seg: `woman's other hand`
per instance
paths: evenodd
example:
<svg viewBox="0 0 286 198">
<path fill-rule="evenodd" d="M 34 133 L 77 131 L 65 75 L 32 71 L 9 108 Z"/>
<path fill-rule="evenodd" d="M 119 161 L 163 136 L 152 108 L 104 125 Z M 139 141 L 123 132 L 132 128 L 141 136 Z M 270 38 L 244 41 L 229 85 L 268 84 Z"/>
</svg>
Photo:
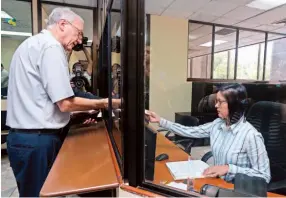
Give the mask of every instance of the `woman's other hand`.
<svg viewBox="0 0 286 198">
<path fill-rule="evenodd" d="M 206 177 L 214 177 L 223 176 L 227 174 L 229 169 L 229 166 L 227 165 L 220 165 L 218 166 L 212 166 L 204 170 L 203 175 Z"/>
</svg>

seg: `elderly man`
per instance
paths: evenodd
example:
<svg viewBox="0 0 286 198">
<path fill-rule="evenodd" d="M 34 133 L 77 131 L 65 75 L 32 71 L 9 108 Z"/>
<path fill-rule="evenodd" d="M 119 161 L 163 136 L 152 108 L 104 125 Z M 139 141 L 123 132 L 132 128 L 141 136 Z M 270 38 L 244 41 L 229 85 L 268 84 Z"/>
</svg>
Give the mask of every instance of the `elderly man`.
<svg viewBox="0 0 286 198">
<path fill-rule="evenodd" d="M 95 109 L 107 107 L 107 99 L 95 100 L 75 97 L 69 81 L 69 75 L 67 59 L 64 51 L 71 51 L 76 44 L 80 43 L 82 39 L 84 23 L 83 19 L 68 8 L 57 8 L 53 10 L 48 19 L 47 29 L 36 35 L 29 38 L 22 43 L 15 52 L 11 61 L 8 94 L 7 124 L 11 129 L 7 138 L 8 153 L 10 161 L 18 186 L 20 196 L 37 197 L 53 163 L 61 146 L 59 134 L 68 123 L 70 119 L 70 112 Z"/>
</svg>

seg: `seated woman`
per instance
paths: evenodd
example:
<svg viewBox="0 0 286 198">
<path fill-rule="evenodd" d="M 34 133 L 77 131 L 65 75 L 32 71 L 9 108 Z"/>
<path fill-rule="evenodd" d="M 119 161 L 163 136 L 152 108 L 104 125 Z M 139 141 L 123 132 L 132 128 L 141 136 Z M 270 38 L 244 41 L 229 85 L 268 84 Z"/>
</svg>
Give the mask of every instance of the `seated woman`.
<svg viewBox="0 0 286 198">
<path fill-rule="evenodd" d="M 205 170 L 203 174 L 207 177 L 220 177 L 229 182 L 233 182 L 236 173 L 240 173 L 252 176 L 263 177 L 268 184 L 271 178 L 269 160 L 262 135 L 245 119 L 244 115 L 248 102 L 246 88 L 242 85 L 235 84 L 231 85 L 226 85 L 218 89 L 216 96 L 215 106 L 219 117 L 212 122 L 202 125 L 194 127 L 189 127 L 168 121 L 160 117 L 153 112 L 148 112 L 145 114 L 149 115 L 150 122 L 159 123 L 161 127 L 165 128 L 178 135 L 194 138 L 203 138 L 210 137 L 210 144 L 214 159 L 215 166 L 212 166 Z"/>
</svg>

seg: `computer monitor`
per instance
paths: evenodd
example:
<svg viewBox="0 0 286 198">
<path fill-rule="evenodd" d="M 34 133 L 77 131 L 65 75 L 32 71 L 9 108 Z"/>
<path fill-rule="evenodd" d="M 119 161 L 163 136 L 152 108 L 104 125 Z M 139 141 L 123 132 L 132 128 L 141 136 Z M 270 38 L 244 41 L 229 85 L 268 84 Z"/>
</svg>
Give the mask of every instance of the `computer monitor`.
<svg viewBox="0 0 286 198">
<path fill-rule="evenodd" d="M 151 181 L 155 180 L 154 179 L 154 170 L 155 160 L 156 146 L 157 134 L 154 128 L 153 130 L 148 124 L 145 124 L 145 179 Z"/>
</svg>

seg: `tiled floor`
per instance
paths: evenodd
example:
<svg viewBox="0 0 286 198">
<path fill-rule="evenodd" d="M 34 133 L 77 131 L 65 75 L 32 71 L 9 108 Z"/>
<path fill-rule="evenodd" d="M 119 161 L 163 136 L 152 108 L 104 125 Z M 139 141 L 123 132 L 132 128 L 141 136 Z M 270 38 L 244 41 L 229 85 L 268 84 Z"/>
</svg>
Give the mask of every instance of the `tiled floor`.
<svg viewBox="0 0 286 198">
<path fill-rule="evenodd" d="M 1 162 L 1 197 L 19 197 L 19 195 L 16 182 L 9 162 L 8 156 L 2 149 Z"/>
</svg>

